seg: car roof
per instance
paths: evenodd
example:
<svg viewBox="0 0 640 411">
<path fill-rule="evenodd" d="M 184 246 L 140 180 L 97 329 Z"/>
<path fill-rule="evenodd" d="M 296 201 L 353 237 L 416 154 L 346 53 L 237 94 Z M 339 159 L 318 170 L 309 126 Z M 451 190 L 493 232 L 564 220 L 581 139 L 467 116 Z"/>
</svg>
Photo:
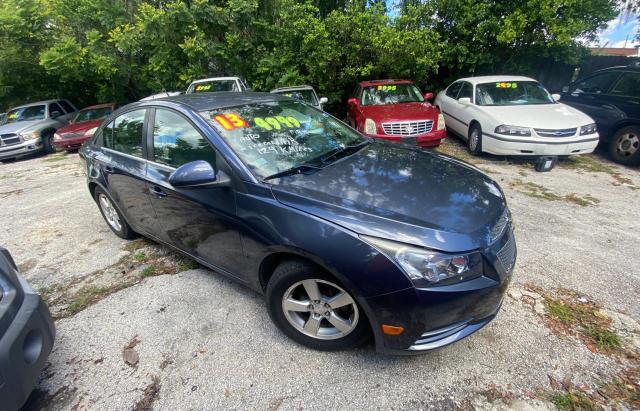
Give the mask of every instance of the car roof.
<svg viewBox="0 0 640 411">
<path fill-rule="evenodd" d="M 64 99 L 56 99 L 54 100 L 47 100 L 30 103 L 14 107 L 11 110 L 27 107 L 39 105 L 44 105 L 63 100 L 66 100 Z"/>
<path fill-rule="evenodd" d="M 505 75 L 493 75 L 489 76 L 482 76 L 462 78 L 456 81 L 465 81 L 474 84 L 478 84 L 496 82 L 526 81 L 538 81 L 532 78 L 523 76 Z"/>
<path fill-rule="evenodd" d="M 197 84 L 205 82 L 223 80 L 237 80 L 241 79 L 237 76 L 233 76 L 229 77 L 214 77 L 202 79 L 195 80 L 190 83 L 192 84 Z"/>
<path fill-rule="evenodd" d="M 204 92 L 202 93 L 197 93 L 174 96 L 153 100 L 143 101 L 139 102 L 140 106 L 152 105 L 156 102 L 161 101 L 173 102 L 187 106 L 196 111 L 206 111 L 246 104 L 264 103 L 265 102 L 292 100 L 289 98 L 275 93 L 253 92 Z"/>
<path fill-rule="evenodd" d="M 106 103 L 88 106 L 81 109 L 80 111 L 84 111 L 86 110 L 103 108 L 112 107 L 116 105 L 115 101 L 111 103 Z"/>
<path fill-rule="evenodd" d="M 363 81 L 358 84 L 362 86 L 364 87 L 387 84 L 408 84 L 413 83 L 412 81 L 404 79 L 382 79 L 380 80 L 373 80 Z"/>
<path fill-rule="evenodd" d="M 301 85 L 297 86 L 293 86 L 276 88 L 270 91 L 271 93 L 282 92 L 300 90 L 314 90 L 313 86 L 307 85 Z"/>
<path fill-rule="evenodd" d="M 616 70 L 631 71 L 635 72 L 640 71 L 640 62 L 635 62 L 628 65 L 622 66 L 614 66 L 601 69 L 597 70 L 590 74 L 600 73 L 598 72 L 604 72 L 612 70 Z"/>
</svg>

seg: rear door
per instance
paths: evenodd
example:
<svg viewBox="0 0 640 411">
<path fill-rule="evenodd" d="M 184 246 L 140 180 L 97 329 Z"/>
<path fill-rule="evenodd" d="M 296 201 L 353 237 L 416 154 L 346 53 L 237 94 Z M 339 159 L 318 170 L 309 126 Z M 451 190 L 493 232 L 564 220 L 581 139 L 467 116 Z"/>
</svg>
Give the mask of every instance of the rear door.
<svg viewBox="0 0 640 411">
<path fill-rule="evenodd" d="M 137 109 L 121 114 L 104 127 L 101 137 L 102 141 L 102 147 L 94 159 L 96 166 L 104 177 L 107 190 L 125 217 L 128 223 L 138 232 L 154 235 L 156 220 L 145 180 L 147 164 L 145 157 L 146 149 L 143 143 L 143 135 L 145 128 L 145 121 L 149 111 L 145 109 Z"/>
<path fill-rule="evenodd" d="M 447 88 L 441 101 L 439 102 L 441 111 L 445 117 L 446 126 L 458 134 L 463 134 L 466 138 L 466 127 L 461 126 L 460 120 L 457 113 L 459 105 L 457 101 L 457 97 L 464 82 L 456 81 Z"/>
<path fill-rule="evenodd" d="M 606 136 L 610 136 L 618 127 L 621 122 L 628 119 L 632 119 L 637 122 L 640 118 L 640 72 L 623 72 L 606 95 L 602 95 L 603 105 L 612 116 L 606 121 L 599 124 L 599 131 Z"/>
<path fill-rule="evenodd" d="M 221 170 L 233 178 L 233 173 L 223 158 L 213 147 L 193 123 L 178 112 L 164 108 L 156 108 L 152 114 L 148 138 L 149 164 L 147 172 L 149 182 L 147 187 L 158 219 L 158 232 L 162 240 L 231 274 L 237 273 L 244 260 L 236 216 L 235 190 L 231 187 L 204 186 L 184 188 L 174 188 L 168 181 L 171 173 L 180 166 L 195 160 L 204 160 L 210 163 L 216 171 Z"/>
</svg>

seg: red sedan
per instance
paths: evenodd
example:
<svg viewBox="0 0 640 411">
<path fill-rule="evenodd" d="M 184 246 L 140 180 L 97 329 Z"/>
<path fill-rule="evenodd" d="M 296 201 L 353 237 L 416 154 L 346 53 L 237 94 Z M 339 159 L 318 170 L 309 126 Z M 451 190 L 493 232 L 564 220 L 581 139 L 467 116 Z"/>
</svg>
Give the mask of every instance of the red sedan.
<svg viewBox="0 0 640 411">
<path fill-rule="evenodd" d="M 116 107 L 116 103 L 107 103 L 105 104 L 95 105 L 87 107 L 79 111 L 75 118 L 68 125 L 58 129 L 54 136 L 53 144 L 59 150 L 78 150 L 82 144 L 91 137 L 102 121 L 114 111 Z"/>
<path fill-rule="evenodd" d="M 418 88 L 409 80 L 376 80 L 361 82 L 356 88 L 352 96 L 348 101 L 348 121 L 351 126 L 368 136 L 394 141 L 399 141 L 424 147 L 437 146 L 446 135 L 444 118 L 440 111 L 428 102 L 434 97 L 432 93 L 422 94 Z"/>
</svg>

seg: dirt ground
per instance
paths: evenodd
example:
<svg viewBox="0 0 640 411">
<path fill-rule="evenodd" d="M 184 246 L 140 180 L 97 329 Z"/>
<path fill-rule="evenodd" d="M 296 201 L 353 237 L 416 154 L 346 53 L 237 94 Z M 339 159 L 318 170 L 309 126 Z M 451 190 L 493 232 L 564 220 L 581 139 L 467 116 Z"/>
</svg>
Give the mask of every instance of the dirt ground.
<svg viewBox="0 0 640 411">
<path fill-rule="evenodd" d="M 9 249 L 28 281 L 44 296 L 55 316 L 58 335 L 53 353 L 25 409 L 372 409 L 543 409 L 640 408 L 640 303 L 640 228 L 640 169 L 619 166 L 596 154 L 562 162 L 549 173 L 535 173 L 532 163 L 487 156 L 471 158 L 459 141 L 451 137 L 438 150 L 472 163 L 499 182 L 506 195 L 513 215 L 519 254 L 511 285 L 498 317 L 481 331 L 456 344 L 415 357 L 396 357 L 377 354 L 371 345 L 352 351 L 333 353 L 316 352 L 299 346 L 277 331 L 267 315 L 262 297 L 161 246 L 142 239 L 126 242 L 112 234 L 89 196 L 78 154 L 57 154 L 0 164 L 0 243 Z"/>
</svg>

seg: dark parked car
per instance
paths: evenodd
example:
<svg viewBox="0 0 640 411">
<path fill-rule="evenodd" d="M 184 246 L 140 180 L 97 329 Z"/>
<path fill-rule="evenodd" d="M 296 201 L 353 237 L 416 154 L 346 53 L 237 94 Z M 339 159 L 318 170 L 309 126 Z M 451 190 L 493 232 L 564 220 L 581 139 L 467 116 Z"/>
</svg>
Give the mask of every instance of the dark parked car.
<svg viewBox="0 0 640 411">
<path fill-rule="evenodd" d="M 194 94 L 131 104 L 113 114 L 79 152 L 86 160 L 89 189 L 112 232 L 123 238 L 131 238 L 135 232 L 171 246 L 203 264 L 266 295 L 268 311 L 276 325 L 291 338 L 307 346 L 322 350 L 342 349 L 359 344 L 373 334 L 378 351 L 396 353 L 414 353 L 442 346 L 463 338 L 487 324 L 498 311 L 515 262 L 516 250 L 507 204 L 499 185 L 484 174 L 459 160 L 413 147 L 366 138 L 335 118 L 304 103 L 274 94 L 245 92 Z"/>
<path fill-rule="evenodd" d="M 561 97 L 561 101 L 584 112 L 594 119 L 597 125 L 601 143 L 605 145 L 612 159 L 617 162 L 629 165 L 635 165 L 640 164 L 640 64 L 636 63 L 628 66 L 613 67 L 597 71 L 585 78 L 579 80 L 564 88 Z"/>
<path fill-rule="evenodd" d="M 20 408 L 25 402 L 32 390 L 36 379 L 44 367 L 52 348 L 55 336 L 55 328 L 47 306 L 42 300 L 39 295 L 35 293 L 17 271 L 16 265 L 8 251 L 0 246 L 0 410 L 14 410 Z"/>
</svg>

